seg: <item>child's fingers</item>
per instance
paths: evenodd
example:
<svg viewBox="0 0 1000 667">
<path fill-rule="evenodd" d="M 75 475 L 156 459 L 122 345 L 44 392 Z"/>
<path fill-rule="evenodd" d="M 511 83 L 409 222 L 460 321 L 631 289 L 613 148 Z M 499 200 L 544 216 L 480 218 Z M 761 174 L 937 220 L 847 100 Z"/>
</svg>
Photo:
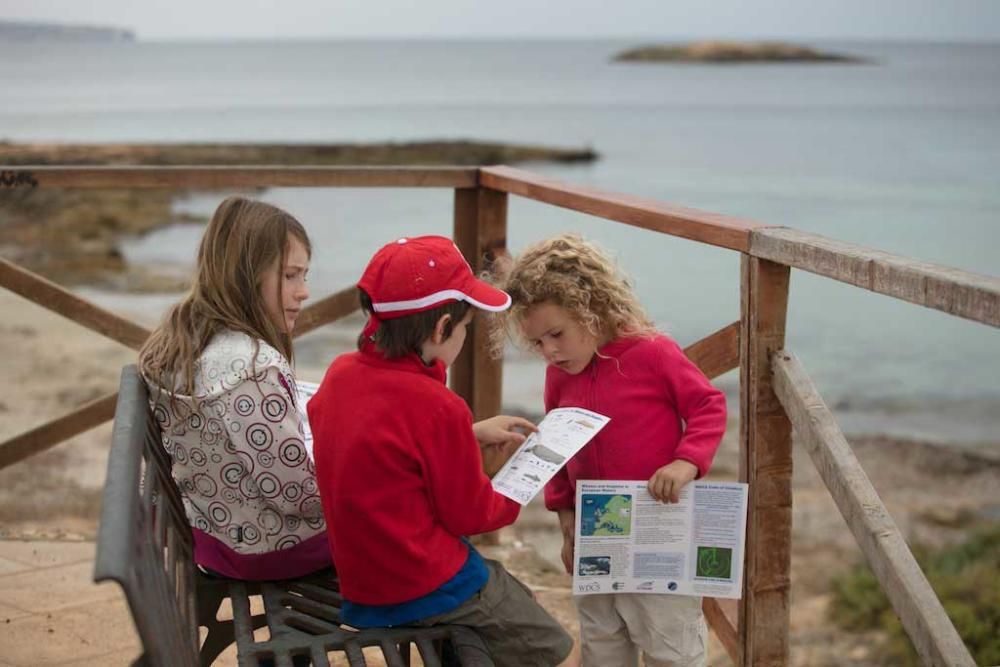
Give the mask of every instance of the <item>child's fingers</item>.
<svg viewBox="0 0 1000 667">
<path fill-rule="evenodd" d="M 564 539 L 564 544 L 561 553 L 562 560 L 567 573 L 572 575 L 572 569 L 574 557 L 574 545 L 572 541 Z"/>
<path fill-rule="evenodd" d="M 649 481 L 648 487 L 652 496 L 657 500 L 662 502 L 666 501 L 669 490 L 669 478 L 661 474 L 657 473 Z"/>
<path fill-rule="evenodd" d="M 510 417 L 511 422 L 507 425 L 508 430 L 517 429 L 526 433 L 530 433 L 537 432 L 537 426 L 532 422 L 525 418 L 519 417 Z"/>
</svg>

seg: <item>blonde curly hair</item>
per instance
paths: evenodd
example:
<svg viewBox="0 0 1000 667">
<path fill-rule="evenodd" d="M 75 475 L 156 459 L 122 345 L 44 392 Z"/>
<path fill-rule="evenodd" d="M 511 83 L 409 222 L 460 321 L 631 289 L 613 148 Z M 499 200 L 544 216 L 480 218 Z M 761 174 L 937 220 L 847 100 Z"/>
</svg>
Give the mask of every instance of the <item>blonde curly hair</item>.
<svg viewBox="0 0 1000 667">
<path fill-rule="evenodd" d="M 495 284 L 511 295 L 512 303 L 508 310 L 494 314 L 491 332 L 491 351 L 495 357 L 501 356 L 508 337 L 523 346 L 527 344 L 519 326 L 529 308 L 540 303 L 552 303 L 565 309 L 595 337 L 612 339 L 627 335 L 650 336 L 656 333 L 655 327 L 636 297 L 631 284 L 612 259 L 597 246 L 577 234 L 563 234 L 530 246 L 516 258 L 499 258 L 495 264 L 492 277 Z"/>
</svg>

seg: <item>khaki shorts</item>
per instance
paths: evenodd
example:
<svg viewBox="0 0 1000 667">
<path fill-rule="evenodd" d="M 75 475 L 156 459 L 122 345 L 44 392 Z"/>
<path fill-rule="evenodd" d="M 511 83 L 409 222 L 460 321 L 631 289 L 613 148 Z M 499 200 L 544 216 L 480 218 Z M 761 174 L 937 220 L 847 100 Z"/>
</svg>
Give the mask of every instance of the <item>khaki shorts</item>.
<svg viewBox="0 0 1000 667">
<path fill-rule="evenodd" d="M 640 594 L 620 593 L 576 596 L 575 601 L 579 611 L 583 662 L 583 667 L 599 667 L 610 666 L 629 667 L 637 664 L 640 650 L 646 667 L 692 667 L 705 665 L 707 654 L 707 629 L 701 606 L 701 597 L 660 594 Z"/>
<path fill-rule="evenodd" d="M 551 667 L 563 661 L 572 650 L 573 640 L 559 624 L 534 599 L 529 589 L 509 573 L 496 561 L 484 559 L 490 575 L 487 583 L 470 599 L 454 610 L 417 621 L 410 625 L 425 627 L 444 624 L 454 624 L 473 628 L 486 644 L 497 667 Z"/>
</svg>

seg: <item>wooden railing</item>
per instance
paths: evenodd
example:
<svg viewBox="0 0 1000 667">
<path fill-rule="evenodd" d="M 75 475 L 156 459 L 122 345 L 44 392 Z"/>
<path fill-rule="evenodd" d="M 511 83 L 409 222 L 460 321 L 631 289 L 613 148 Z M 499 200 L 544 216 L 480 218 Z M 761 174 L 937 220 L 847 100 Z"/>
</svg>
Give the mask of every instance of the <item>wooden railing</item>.
<svg viewBox="0 0 1000 667">
<path fill-rule="evenodd" d="M 511 194 L 670 235 L 737 251 L 741 262 L 741 318 L 684 350 L 710 378 L 740 367 L 740 477 L 750 488 L 743 595 L 739 602 L 704 600 L 706 618 L 736 664 L 744 665 L 782 665 L 788 663 L 793 428 L 813 460 L 924 663 L 931 665 L 974 665 L 969 654 L 835 422 L 798 361 L 784 347 L 790 272 L 795 268 L 1000 328 L 1000 279 L 923 262 L 807 233 L 567 184 L 504 166 L 478 169 L 447 168 L 179 167 L 21 167 L 4 172 L 2 182 L 10 187 L 134 188 L 337 187 L 442 187 L 454 189 L 454 240 L 478 272 L 506 250 L 507 202 Z M 149 332 L 5 260 L 0 260 L 0 285 L 125 345 L 137 348 Z M 478 323 L 450 374 L 452 388 L 467 400 L 477 420 L 500 411 L 502 365 L 489 357 L 483 327 Z M 0 469 L 111 418 L 115 397 L 111 394 L 0 445 Z M 351 287 L 317 302 L 302 312 L 294 334 L 298 335 L 349 314 L 357 308 Z"/>
</svg>

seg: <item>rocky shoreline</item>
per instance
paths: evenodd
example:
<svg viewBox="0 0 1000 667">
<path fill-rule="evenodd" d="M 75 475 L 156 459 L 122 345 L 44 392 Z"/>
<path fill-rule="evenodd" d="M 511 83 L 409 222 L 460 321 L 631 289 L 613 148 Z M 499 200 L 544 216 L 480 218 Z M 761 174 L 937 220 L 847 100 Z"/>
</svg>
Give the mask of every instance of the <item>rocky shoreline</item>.
<svg viewBox="0 0 1000 667">
<path fill-rule="evenodd" d="M 126 265 L 118 244 L 123 237 L 142 235 L 161 227 L 185 223 L 205 223 L 203 218 L 175 214 L 173 204 L 186 190 L 117 190 L 16 188 L 0 188 L 0 255 L 63 285 L 94 285 L 105 289 L 139 291 L 176 291 L 183 288 L 176 277 Z M 599 159 L 593 148 L 566 149 L 541 146 L 468 141 L 430 141 L 426 142 L 356 144 L 22 144 L 0 142 L 0 166 L 13 167 L 32 165 L 279 165 L 327 166 L 449 165 L 464 166 L 534 162 L 584 163 Z"/>
</svg>

